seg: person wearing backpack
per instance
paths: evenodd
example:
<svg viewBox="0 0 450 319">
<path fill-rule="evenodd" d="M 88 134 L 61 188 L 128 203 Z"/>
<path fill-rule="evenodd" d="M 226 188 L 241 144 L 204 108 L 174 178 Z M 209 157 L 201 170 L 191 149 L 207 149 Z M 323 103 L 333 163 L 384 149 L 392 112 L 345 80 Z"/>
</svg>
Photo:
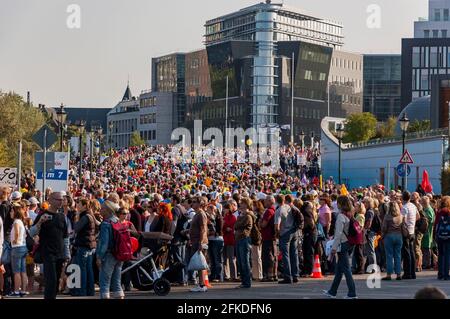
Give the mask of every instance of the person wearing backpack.
<svg viewBox="0 0 450 319">
<path fill-rule="evenodd" d="M 302 242 L 303 262 L 303 267 L 300 276 L 304 278 L 310 277 L 313 271 L 314 257 L 314 247 L 318 232 L 315 220 L 315 208 L 313 203 L 309 201 L 304 201 L 301 207 L 301 212 L 303 216 L 304 221 L 303 232 L 302 230 L 303 238 Z"/>
<path fill-rule="evenodd" d="M 424 235 L 428 229 L 428 220 L 425 216 L 423 210 L 423 206 L 420 204 L 419 199 L 415 199 L 413 203 L 416 207 L 418 211 L 418 214 L 416 218 L 415 231 L 416 236 L 415 237 L 414 247 L 415 251 L 416 265 L 416 272 L 421 272 L 422 268 L 423 258 L 421 246 L 422 246 L 422 240 Z M 412 193 L 415 194 L 419 193 Z"/>
<path fill-rule="evenodd" d="M 438 213 L 436 218 L 435 225 L 435 235 L 436 241 L 438 248 L 438 280 L 449 280 L 450 278 L 449 272 L 450 262 L 450 196 L 444 196 L 441 201 L 441 208 Z"/>
<path fill-rule="evenodd" d="M 285 195 L 278 195 L 276 199 L 278 206 L 275 215 L 274 223 L 275 227 L 275 232 L 278 234 L 280 251 L 282 255 L 283 271 L 283 280 L 279 281 L 279 284 L 288 284 L 297 283 L 299 275 L 298 256 L 298 227 L 294 218 L 295 215 L 299 213 L 297 208 L 293 204 L 293 196 L 291 195 L 283 196 Z"/>
<path fill-rule="evenodd" d="M 392 280 L 391 275 L 395 272 L 397 276 L 395 280 L 401 280 L 401 251 L 403 240 L 401 230 L 401 226 L 403 219 L 400 213 L 400 208 L 396 202 L 390 202 L 388 205 L 388 210 L 384 217 L 382 227 L 382 236 L 384 243 L 386 254 L 386 264 L 387 276 L 381 279 L 384 280 Z"/>
<path fill-rule="evenodd" d="M 377 263 L 376 255 L 375 250 L 375 239 L 377 234 L 381 233 L 381 223 L 378 215 L 375 215 L 374 209 L 375 205 L 374 203 L 374 199 L 370 197 L 366 197 L 363 202 L 366 209 L 365 219 L 365 223 L 364 227 L 366 234 L 365 253 L 366 259 L 366 263 L 365 267 L 366 269 L 371 265 L 376 265 Z M 371 271 L 367 271 L 366 273 L 371 273 L 375 271 L 375 268 Z"/>
<path fill-rule="evenodd" d="M 346 196 L 342 195 L 338 197 L 338 207 L 340 211 L 336 221 L 335 234 L 331 254 L 331 258 L 333 258 L 337 255 L 338 257 L 335 269 L 335 277 L 329 290 L 324 290 L 323 294 L 331 298 L 336 298 L 337 292 L 343 276 L 345 275 L 348 291 L 346 299 L 357 299 L 355 284 L 352 275 L 350 264 L 350 256 L 353 248 L 349 240 L 351 235 L 353 235 L 353 231 L 351 231 L 351 225 L 353 228 L 355 224 L 359 226 L 358 222 L 352 218 L 353 214 L 353 206 L 350 199 Z M 357 237 L 361 237 L 360 233 Z M 361 231 L 360 226 L 359 229 Z"/>
<path fill-rule="evenodd" d="M 252 211 L 252 201 L 248 198 L 245 197 L 240 200 L 239 215 L 234 226 L 238 268 L 241 274 L 241 285 L 235 288 L 251 288 L 251 279 L 250 254 L 252 241 L 251 234 L 252 230 L 255 225 L 256 217 Z"/>
<path fill-rule="evenodd" d="M 262 254 L 263 280 L 268 282 L 273 281 L 278 281 L 277 276 L 277 247 L 276 243 L 274 223 L 275 210 L 275 199 L 272 195 L 268 195 L 265 200 L 265 207 L 266 209 L 262 217 L 259 222 L 259 226 L 261 230 L 262 240 Z"/>
<path fill-rule="evenodd" d="M 101 211 L 103 221 L 100 227 L 100 233 L 96 252 L 97 260 L 97 265 L 100 270 L 99 278 L 100 294 L 100 299 L 111 299 L 110 292 L 112 292 L 113 296 L 120 299 L 124 299 L 124 293 L 121 284 L 121 272 L 123 261 L 117 259 L 118 252 L 117 249 L 118 244 L 117 240 L 121 240 L 114 229 L 114 226 L 118 227 L 120 226 L 125 228 L 125 226 L 120 223 L 119 219 L 116 215 L 116 212 L 120 209 L 119 205 L 107 199 L 102 206 Z"/>
<path fill-rule="evenodd" d="M 222 231 L 223 219 L 216 206 L 211 204 L 208 204 L 206 211 L 208 218 L 208 250 L 211 272 L 210 280 L 213 282 L 219 282 L 222 280 L 223 260 L 223 256 L 224 242 L 223 235 Z"/>
</svg>

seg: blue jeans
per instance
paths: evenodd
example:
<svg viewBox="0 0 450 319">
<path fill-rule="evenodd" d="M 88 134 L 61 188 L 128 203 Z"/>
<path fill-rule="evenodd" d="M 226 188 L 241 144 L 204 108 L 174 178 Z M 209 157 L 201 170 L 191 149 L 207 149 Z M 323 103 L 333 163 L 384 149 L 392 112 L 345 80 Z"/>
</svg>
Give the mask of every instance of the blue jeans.
<svg viewBox="0 0 450 319">
<path fill-rule="evenodd" d="M 251 278 L 250 257 L 251 245 L 251 241 L 249 237 L 236 241 L 237 262 L 241 275 L 241 281 L 243 286 L 247 287 L 251 287 Z"/>
<path fill-rule="evenodd" d="M 211 274 L 211 280 L 221 280 L 222 278 L 223 262 L 222 258 L 223 254 L 224 242 L 223 240 L 209 240 L 208 245 L 208 250 L 210 262 Z"/>
<path fill-rule="evenodd" d="M 173 263 L 177 263 L 188 264 L 185 262 L 186 256 L 186 244 L 184 243 L 179 242 L 170 246 L 170 253 L 172 260 Z M 176 280 L 178 283 L 182 283 L 186 282 L 185 277 L 185 270 L 183 267 L 176 276 Z"/>
<path fill-rule="evenodd" d="M 375 243 L 376 233 L 372 232 L 373 231 L 368 231 L 367 236 L 367 243 L 365 244 L 366 262 L 366 269 L 369 265 L 373 265 L 377 264 L 377 262 L 375 250 Z"/>
<path fill-rule="evenodd" d="M 28 253 L 27 247 L 25 246 L 22 246 L 18 247 L 13 247 L 11 251 L 11 265 L 13 274 L 18 273 L 25 273 L 26 271 L 26 257 Z"/>
<path fill-rule="evenodd" d="M 115 259 L 113 255 L 108 252 L 105 257 L 101 262 L 100 275 L 99 273 L 100 299 L 110 299 L 110 290 L 116 297 L 120 297 L 124 296 L 124 294 L 121 285 L 121 269 L 123 263 Z"/>
<path fill-rule="evenodd" d="M 450 279 L 449 271 L 450 267 L 450 241 L 445 241 L 439 240 L 437 241 L 438 249 L 438 277 L 444 279 Z"/>
<path fill-rule="evenodd" d="M 297 233 L 294 229 L 280 236 L 279 243 L 279 248 L 282 255 L 283 270 L 283 274 L 284 280 L 291 281 L 299 276 L 298 246 L 298 238 Z"/>
<path fill-rule="evenodd" d="M 384 239 L 384 243 L 386 254 L 386 267 L 387 275 L 390 275 L 394 273 L 394 266 L 395 268 L 395 273 L 400 276 L 401 272 L 401 250 L 403 243 L 403 239 L 401 234 L 397 233 L 392 233 L 386 235 Z"/>
<path fill-rule="evenodd" d="M 345 275 L 346 281 L 348 288 L 348 297 L 355 297 L 356 293 L 355 284 L 352 275 L 349 258 L 352 250 L 352 247 L 346 242 L 341 244 L 341 251 L 337 253 L 338 257 L 338 261 L 335 268 L 335 276 L 330 289 L 328 292 L 335 297 L 337 295 L 337 291 L 341 282 L 343 275 Z"/>
<path fill-rule="evenodd" d="M 81 283 L 80 288 L 74 289 L 72 294 L 78 296 L 94 296 L 95 294 L 94 272 L 93 269 L 93 255 L 95 250 L 84 247 L 78 247 L 76 252 L 75 259 L 75 263 L 80 267 Z"/>
</svg>

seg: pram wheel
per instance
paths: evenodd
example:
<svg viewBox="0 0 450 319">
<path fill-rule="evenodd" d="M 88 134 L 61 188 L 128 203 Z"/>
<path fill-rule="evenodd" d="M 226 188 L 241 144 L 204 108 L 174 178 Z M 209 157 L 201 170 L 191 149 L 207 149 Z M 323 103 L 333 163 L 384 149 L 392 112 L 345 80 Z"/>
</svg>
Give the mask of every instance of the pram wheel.
<svg viewBox="0 0 450 319">
<path fill-rule="evenodd" d="M 158 296 L 163 296 L 167 295 L 170 291 L 171 288 L 170 283 L 167 279 L 163 278 L 160 278 L 156 280 L 153 285 L 153 289 Z"/>
<path fill-rule="evenodd" d="M 153 283 L 137 266 L 135 269 L 131 270 L 131 280 L 134 288 L 135 288 L 141 291 L 148 291 L 152 290 L 153 286 Z"/>
</svg>

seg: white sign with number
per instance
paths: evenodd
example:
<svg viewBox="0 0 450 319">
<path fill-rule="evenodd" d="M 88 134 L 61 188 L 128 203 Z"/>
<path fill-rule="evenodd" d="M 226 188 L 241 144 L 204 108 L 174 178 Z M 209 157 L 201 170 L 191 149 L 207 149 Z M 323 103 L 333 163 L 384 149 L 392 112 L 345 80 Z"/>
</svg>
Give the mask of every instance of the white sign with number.
<svg viewBox="0 0 450 319">
<path fill-rule="evenodd" d="M 17 168 L 10 168 L 0 167 L 0 186 L 16 186 L 17 182 Z"/>
</svg>

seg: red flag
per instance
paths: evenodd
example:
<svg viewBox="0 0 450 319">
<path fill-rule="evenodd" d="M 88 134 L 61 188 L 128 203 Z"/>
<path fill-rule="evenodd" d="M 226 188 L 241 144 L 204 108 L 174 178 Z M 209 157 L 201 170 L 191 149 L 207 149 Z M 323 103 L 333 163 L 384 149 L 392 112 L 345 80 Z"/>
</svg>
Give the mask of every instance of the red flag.
<svg viewBox="0 0 450 319">
<path fill-rule="evenodd" d="M 425 192 L 427 193 L 431 193 L 433 190 L 432 186 L 429 180 L 428 172 L 425 169 L 423 172 L 423 176 L 421 185 Z"/>
</svg>

